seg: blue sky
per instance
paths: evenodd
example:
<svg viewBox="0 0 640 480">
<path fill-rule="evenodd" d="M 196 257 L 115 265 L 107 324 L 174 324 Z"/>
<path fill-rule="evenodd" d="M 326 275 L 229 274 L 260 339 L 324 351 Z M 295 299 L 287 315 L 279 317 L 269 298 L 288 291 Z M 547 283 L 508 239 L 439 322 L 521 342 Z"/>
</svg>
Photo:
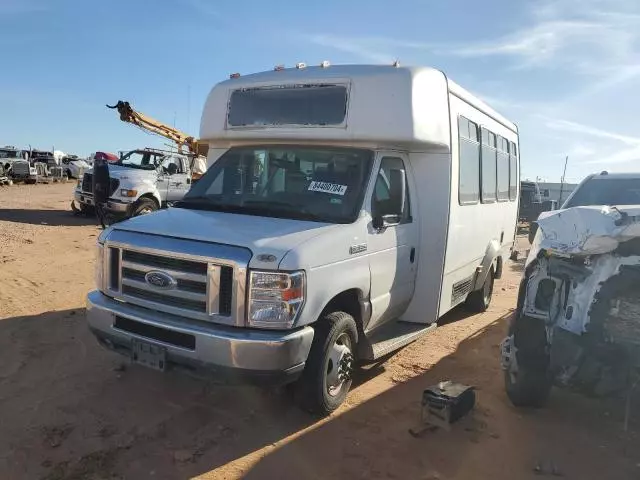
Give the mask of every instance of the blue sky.
<svg viewBox="0 0 640 480">
<path fill-rule="evenodd" d="M 276 64 L 317 63 L 325 59 L 335 63 L 384 63 L 399 59 L 402 64 L 433 65 L 520 125 L 523 177 L 560 180 L 565 155 L 569 155 L 568 180 L 578 180 L 593 171 L 639 171 L 640 163 L 640 0 L 485 0 L 481 2 L 466 0 L 326 0 L 322 2 L 235 0 L 111 0 L 105 3 L 81 0 L 0 0 L 0 144 L 58 149 L 83 155 L 98 150 L 114 151 L 141 146 L 162 146 L 163 142 L 121 122 L 104 104 L 126 99 L 143 112 L 197 135 L 202 105 L 211 86 L 234 72 L 248 73 L 270 69 Z"/>
</svg>

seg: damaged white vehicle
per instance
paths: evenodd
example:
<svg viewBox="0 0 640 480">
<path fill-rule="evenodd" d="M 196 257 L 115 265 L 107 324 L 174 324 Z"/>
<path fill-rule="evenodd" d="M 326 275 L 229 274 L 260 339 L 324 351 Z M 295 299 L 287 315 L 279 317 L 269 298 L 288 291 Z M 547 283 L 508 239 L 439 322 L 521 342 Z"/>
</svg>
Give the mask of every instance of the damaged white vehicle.
<svg viewBox="0 0 640 480">
<path fill-rule="evenodd" d="M 610 174 L 604 173 L 585 178 L 560 211 L 542 213 L 538 220 L 538 230 L 526 263 L 518 297 L 517 309 L 501 349 L 506 391 L 515 406 L 543 406 L 553 385 L 573 388 L 591 395 L 602 396 L 626 393 L 637 380 L 640 353 L 640 174 Z"/>
</svg>

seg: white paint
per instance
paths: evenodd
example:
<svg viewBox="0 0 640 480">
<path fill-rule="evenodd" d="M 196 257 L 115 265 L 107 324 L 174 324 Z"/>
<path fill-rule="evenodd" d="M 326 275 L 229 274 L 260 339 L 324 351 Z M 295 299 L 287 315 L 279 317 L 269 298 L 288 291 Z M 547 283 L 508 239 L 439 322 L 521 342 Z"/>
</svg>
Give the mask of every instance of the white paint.
<svg viewBox="0 0 640 480">
<path fill-rule="evenodd" d="M 631 217 L 640 217 L 640 206 L 611 207 L 607 206 L 584 206 L 549 212 L 543 212 L 538 219 L 539 228 L 542 233 L 538 247 L 560 255 L 591 255 L 607 253 L 616 249 L 620 243 L 640 235 L 640 219 L 632 220 L 630 224 L 618 226 L 614 223 L 622 219 L 624 213 Z"/>
<path fill-rule="evenodd" d="M 334 183 L 316 181 L 312 181 L 308 187 L 308 191 L 312 191 L 342 196 L 346 193 L 347 189 L 347 185 L 332 184 Z"/>
</svg>

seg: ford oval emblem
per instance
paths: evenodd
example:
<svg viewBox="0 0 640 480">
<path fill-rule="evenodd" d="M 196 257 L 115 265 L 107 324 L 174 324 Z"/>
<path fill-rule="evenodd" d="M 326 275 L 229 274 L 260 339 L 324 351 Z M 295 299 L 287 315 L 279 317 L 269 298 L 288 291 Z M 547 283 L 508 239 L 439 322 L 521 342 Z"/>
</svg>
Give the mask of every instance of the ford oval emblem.
<svg viewBox="0 0 640 480">
<path fill-rule="evenodd" d="M 168 289 L 173 288 L 177 285 L 177 281 L 167 273 L 159 271 L 149 271 L 145 276 L 145 281 L 151 286 L 164 289 Z"/>
</svg>

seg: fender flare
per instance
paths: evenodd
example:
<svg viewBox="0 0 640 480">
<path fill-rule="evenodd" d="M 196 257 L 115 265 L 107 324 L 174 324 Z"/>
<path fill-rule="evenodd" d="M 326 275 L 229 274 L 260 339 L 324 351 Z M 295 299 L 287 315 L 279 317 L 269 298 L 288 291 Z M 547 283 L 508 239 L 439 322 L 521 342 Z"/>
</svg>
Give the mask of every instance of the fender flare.
<svg viewBox="0 0 640 480">
<path fill-rule="evenodd" d="M 494 266 L 494 271 L 496 271 L 497 264 L 500 253 L 501 247 L 498 241 L 494 239 L 490 241 L 482 261 L 478 269 L 472 291 L 476 291 L 482 287 L 492 266 Z"/>
</svg>

